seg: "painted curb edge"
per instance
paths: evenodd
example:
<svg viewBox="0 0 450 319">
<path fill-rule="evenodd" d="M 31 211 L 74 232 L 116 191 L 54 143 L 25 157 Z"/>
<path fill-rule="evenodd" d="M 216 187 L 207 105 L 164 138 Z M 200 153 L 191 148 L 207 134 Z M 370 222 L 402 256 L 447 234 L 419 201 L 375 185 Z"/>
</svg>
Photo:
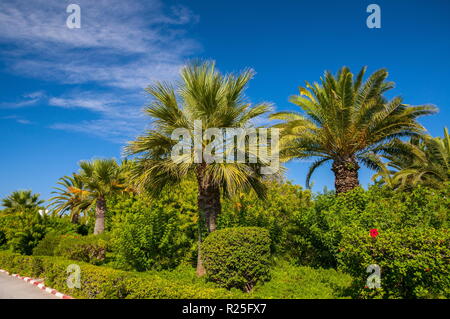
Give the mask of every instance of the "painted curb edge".
<svg viewBox="0 0 450 319">
<path fill-rule="evenodd" d="M 33 279 L 29 277 L 24 277 L 17 274 L 11 274 L 7 271 L 0 268 L 0 272 L 4 273 L 13 277 L 23 280 L 28 283 L 33 285 L 42 290 L 46 292 L 54 295 L 59 298 L 64 299 L 74 299 L 74 298 L 68 295 L 61 293 L 54 289 L 45 286 L 42 281 L 40 281 Z"/>
</svg>

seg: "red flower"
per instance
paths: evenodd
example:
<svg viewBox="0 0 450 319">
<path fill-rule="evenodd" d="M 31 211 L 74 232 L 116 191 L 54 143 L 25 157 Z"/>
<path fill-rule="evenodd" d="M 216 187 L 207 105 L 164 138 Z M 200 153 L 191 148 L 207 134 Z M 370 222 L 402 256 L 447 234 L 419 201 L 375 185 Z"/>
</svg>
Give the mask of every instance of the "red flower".
<svg viewBox="0 0 450 319">
<path fill-rule="evenodd" d="M 376 238 L 378 235 L 378 229 L 374 228 L 375 229 L 370 229 L 370 235 L 372 238 Z"/>
</svg>

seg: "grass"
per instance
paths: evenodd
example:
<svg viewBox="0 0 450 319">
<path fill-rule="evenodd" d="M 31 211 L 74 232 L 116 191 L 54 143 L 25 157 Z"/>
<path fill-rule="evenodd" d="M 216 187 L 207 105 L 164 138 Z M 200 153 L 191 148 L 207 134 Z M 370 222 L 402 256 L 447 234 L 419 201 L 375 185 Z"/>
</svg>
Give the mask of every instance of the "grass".
<svg viewBox="0 0 450 319">
<path fill-rule="evenodd" d="M 276 299 L 325 299 L 350 298 L 343 293 L 351 285 L 352 277 L 348 275 L 333 269 L 327 269 L 315 268 L 304 266 L 296 266 L 283 261 L 273 267 L 271 273 L 272 277 L 270 281 L 258 284 L 251 293 L 244 293 L 236 289 L 230 290 L 234 298 Z M 182 285 L 189 285 L 201 288 L 219 288 L 216 284 L 207 281 L 205 277 L 200 278 L 196 276 L 195 271 L 191 266 L 183 265 L 174 270 L 156 271 L 148 271 L 140 274 L 144 277 L 156 275 L 160 277 Z"/>
</svg>

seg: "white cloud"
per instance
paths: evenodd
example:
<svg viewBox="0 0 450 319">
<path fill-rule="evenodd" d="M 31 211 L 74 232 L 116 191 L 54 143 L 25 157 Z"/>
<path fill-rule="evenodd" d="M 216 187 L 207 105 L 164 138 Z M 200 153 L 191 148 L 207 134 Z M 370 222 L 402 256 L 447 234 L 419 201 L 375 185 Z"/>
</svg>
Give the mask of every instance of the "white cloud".
<svg viewBox="0 0 450 319">
<path fill-rule="evenodd" d="M 83 133 L 96 136 L 110 141 L 116 143 L 125 143 L 142 132 L 145 127 L 143 124 L 139 128 L 132 124 L 133 122 L 122 119 L 98 119 L 100 120 L 84 121 L 76 124 L 66 123 L 57 123 L 52 125 L 51 128 L 54 129 L 66 130 Z"/>
<path fill-rule="evenodd" d="M 5 116 L 0 118 L 0 119 L 7 120 L 14 120 L 18 123 L 26 125 L 31 124 L 32 124 L 32 122 L 19 116 L 15 115 L 11 115 L 9 116 Z"/>
<path fill-rule="evenodd" d="M 34 92 L 23 95 L 23 97 L 20 101 L 10 102 L 4 102 L 0 103 L 0 108 L 5 109 L 12 109 L 26 107 L 34 105 L 38 103 L 44 96 L 45 98 L 45 93 L 41 91 L 36 91 L 38 92 Z"/>
<path fill-rule="evenodd" d="M 57 107 L 85 109 L 99 114 L 99 120 L 76 123 L 56 123 L 53 128 L 73 130 L 116 140 L 120 139 L 120 135 L 129 136 L 137 131 L 138 126 L 143 130 L 141 109 L 145 100 L 142 89 L 156 80 L 171 81 L 177 78 L 179 69 L 189 57 L 200 50 L 199 44 L 187 36 L 185 29 L 188 24 L 196 23 L 199 18 L 187 8 L 183 6 L 165 7 L 161 0 L 134 0 L 120 1 L 98 0 L 80 0 L 76 2 L 81 8 L 81 29 L 70 29 L 65 25 L 68 14 L 66 8 L 70 1 L 52 0 L 19 1 L 2 0 L 0 4 L 0 43 L 9 44 L 0 47 L 0 52 L 10 72 L 43 80 L 53 81 L 63 85 L 72 85 L 66 92 L 56 94 L 39 92 L 25 96 L 23 100 L 15 103 L 10 103 L 9 107 L 24 107 L 34 104 L 48 96 L 48 104 Z M 93 88 L 88 91 L 73 91 L 73 84 L 93 85 L 101 89 L 100 94 Z M 1 103 L 0 107 L 8 107 L 5 103 Z"/>
<path fill-rule="evenodd" d="M 51 97 L 47 103 L 52 106 L 70 109 L 76 108 L 88 110 L 99 115 L 99 119 L 77 123 L 55 123 L 49 127 L 55 129 L 68 130 L 88 134 L 107 139 L 113 142 L 122 143 L 131 139 L 142 133 L 149 121 L 142 111 L 142 96 L 130 94 L 117 97 L 112 94 L 100 94 L 97 92 L 77 92 L 75 91 L 60 97 Z"/>
</svg>

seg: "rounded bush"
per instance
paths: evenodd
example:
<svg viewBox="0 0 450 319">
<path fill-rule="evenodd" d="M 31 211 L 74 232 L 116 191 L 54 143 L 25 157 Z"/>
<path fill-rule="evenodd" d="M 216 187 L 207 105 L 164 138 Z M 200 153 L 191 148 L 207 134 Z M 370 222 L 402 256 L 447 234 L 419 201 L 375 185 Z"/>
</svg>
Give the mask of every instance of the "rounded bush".
<svg viewBox="0 0 450 319">
<path fill-rule="evenodd" d="M 224 287 L 229 288 L 235 287 L 246 291 L 250 291 L 258 281 L 264 281 L 270 278 L 270 233 L 265 229 L 257 227 L 237 227 L 235 228 L 227 228 L 213 232 L 209 235 L 201 245 L 202 257 L 208 278 L 213 281 Z"/>
</svg>

